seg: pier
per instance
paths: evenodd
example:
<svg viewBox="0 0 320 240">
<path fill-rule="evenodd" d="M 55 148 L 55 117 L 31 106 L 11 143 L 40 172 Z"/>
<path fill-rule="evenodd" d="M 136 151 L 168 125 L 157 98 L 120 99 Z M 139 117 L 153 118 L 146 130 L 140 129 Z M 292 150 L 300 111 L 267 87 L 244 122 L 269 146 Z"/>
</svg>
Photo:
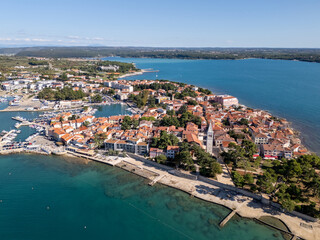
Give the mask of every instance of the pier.
<svg viewBox="0 0 320 240">
<path fill-rule="evenodd" d="M 164 177 L 167 175 L 160 175 L 158 176 L 154 179 L 147 185 L 152 186 Z"/>
<path fill-rule="evenodd" d="M 220 223 L 219 225 L 220 227 L 224 227 L 227 223 L 237 212 L 238 211 L 234 210 L 228 214 Z"/>
</svg>

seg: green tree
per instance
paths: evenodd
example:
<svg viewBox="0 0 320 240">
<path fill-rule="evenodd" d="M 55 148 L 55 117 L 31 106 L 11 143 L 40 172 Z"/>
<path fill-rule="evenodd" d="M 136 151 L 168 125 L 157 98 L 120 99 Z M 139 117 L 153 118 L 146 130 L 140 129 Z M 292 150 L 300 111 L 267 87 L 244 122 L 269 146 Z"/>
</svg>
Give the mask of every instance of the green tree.
<svg viewBox="0 0 320 240">
<path fill-rule="evenodd" d="M 99 94 L 95 94 L 97 95 L 94 95 L 91 99 L 92 102 L 97 103 L 101 103 L 103 100 L 102 96 Z"/>
<path fill-rule="evenodd" d="M 167 160 L 167 157 L 165 155 L 161 154 L 162 155 L 157 156 L 155 159 L 157 163 L 161 164 L 165 164 Z"/>
<path fill-rule="evenodd" d="M 198 105 L 197 101 L 193 100 L 194 99 L 189 99 L 187 103 L 187 105 L 192 105 L 194 106 Z"/>
<path fill-rule="evenodd" d="M 99 148 L 103 146 L 104 141 L 107 137 L 105 133 L 100 133 L 102 134 L 96 134 L 94 137 L 94 142 L 96 147 Z"/>
<path fill-rule="evenodd" d="M 177 166 L 178 166 L 182 165 L 184 168 L 188 170 L 192 170 L 194 167 L 194 163 L 191 155 L 189 151 L 187 151 L 183 150 L 176 154 L 175 157 L 174 161 L 175 161 Z"/>
<path fill-rule="evenodd" d="M 240 123 L 238 124 L 249 126 L 249 121 L 247 119 L 243 118 L 242 117 L 238 123 Z"/>
<path fill-rule="evenodd" d="M 245 184 L 250 185 L 254 183 L 254 179 L 252 174 L 247 174 L 249 173 L 246 174 L 243 176 Z"/>
<path fill-rule="evenodd" d="M 243 187 L 243 186 L 245 183 L 245 181 L 243 177 L 239 172 L 235 171 L 233 171 L 232 174 L 232 178 L 235 185 L 239 187 Z"/>
<path fill-rule="evenodd" d="M 271 193 L 274 189 L 273 183 L 274 184 L 276 180 L 276 177 L 269 172 L 267 170 L 263 175 L 258 177 L 257 184 L 260 188 L 260 190 L 267 193 Z"/>
<path fill-rule="evenodd" d="M 125 116 L 121 124 L 121 129 L 123 130 L 127 130 L 131 129 L 132 122 L 131 117 L 127 116 Z"/>
<path fill-rule="evenodd" d="M 108 93 L 107 94 L 111 96 L 114 96 L 116 92 L 115 91 L 114 89 L 109 89 Z"/>
<path fill-rule="evenodd" d="M 85 121 L 83 124 L 83 126 L 87 127 L 91 124 L 90 123 L 89 121 Z"/>
<path fill-rule="evenodd" d="M 68 81 L 68 78 L 66 73 L 65 72 L 61 74 L 60 79 L 62 81 Z"/>
</svg>

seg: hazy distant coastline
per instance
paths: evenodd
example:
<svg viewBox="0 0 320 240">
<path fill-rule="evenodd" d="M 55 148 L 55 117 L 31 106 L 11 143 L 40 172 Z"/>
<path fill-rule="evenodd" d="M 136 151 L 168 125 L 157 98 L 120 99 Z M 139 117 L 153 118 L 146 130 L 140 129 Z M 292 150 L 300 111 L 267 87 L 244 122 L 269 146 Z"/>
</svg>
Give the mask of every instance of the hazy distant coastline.
<svg viewBox="0 0 320 240">
<path fill-rule="evenodd" d="M 116 56 L 128 58 L 158 58 L 181 59 L 198 59 L 235 60 L 252 58 L 269 59 L 290 60 L 312 62 L 320 63 L 320 48 L 167 48 L 145 47 L 51 47 L 30 47 L 8 48 L 0 48 L 0 55 L 11 55 L 33 57 L 44 57 L 63 58 L 74 57 L 78 58 L 97 57 L 105 57 Z"/>
</svg>

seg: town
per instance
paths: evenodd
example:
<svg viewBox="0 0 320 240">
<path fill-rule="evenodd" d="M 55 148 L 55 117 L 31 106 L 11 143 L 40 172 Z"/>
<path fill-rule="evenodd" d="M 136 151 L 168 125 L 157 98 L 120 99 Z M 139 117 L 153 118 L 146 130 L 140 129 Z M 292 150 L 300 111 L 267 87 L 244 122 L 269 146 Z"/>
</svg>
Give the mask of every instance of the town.
<svg viewBox="0 0 320 240">
<path fill-rule="evenodd" d="M 268 111 L 254 109 L 241 105 L 235 96 L 214 94 L 210 90 L 192 85 L 164 80 L 126 80 L 120 77 L 136 74 L 140 72 L 134 65 L 91 60 L 70 60 L 72 67 L 62 69 L 51 65 L 53 61 L 57 66 L 59 61 L 42 58 L 32 58 L 28 60 L 32 67 L 14 66 L 10 72 L 2 73 L 2 99 L 9 99 L 8 96 L 14 96 L 7 108 L 1 111 L 48 111 L 32 121 L 20 120 L 27 125 L 41 126 L 43 140 L 55 143 L 49 148 L 41 148 L 44 152 L 73 153 L 77 156 L 96 158 L 107 158 L 107 156 L 139 156 L 160 164 L 178 169 L 183 173 L 211 178 L 256 193 L 262 193 L 272 200 L 279 203 L 288 211 L 297 210 L 315 217 L 319 212 L 319 201 L 317 189 L 319 176 L 314 172 L 319 170 L 319 157 L 311 154 L 302 144 L 298 133 L 291 129 L 288 121 L 271 115 Z M 94 117 L 94 105 L 125 104 L 133 114 L 104 117 Z M 300 173 L 295 172 L 288 176 L 293 164 L 299 168 L 308 161 L 308 169 L 302 169 Z M 307 180 L 302 176 L 305 171 L 312 171 L 313 175 Z M 292 184 L 300 179 L 305 183 L 294 189 Z M 305 195 L 312 196 L 313 201 L 305 203 L 302 199 Z M 43 65 L 49 66 L 44 74 L 32 70 L 42 69 Z M 8 151 L 13 147 L 2 144 L 2 150 Z M 224 171 L 227 177 L 220 177 Z M 75 67 L 80 61 L 81 67 Z M 32 149 L 32 143 L 26 147 Z M 282 179 L 280 185 L 278 177 Z"/>
</svg>

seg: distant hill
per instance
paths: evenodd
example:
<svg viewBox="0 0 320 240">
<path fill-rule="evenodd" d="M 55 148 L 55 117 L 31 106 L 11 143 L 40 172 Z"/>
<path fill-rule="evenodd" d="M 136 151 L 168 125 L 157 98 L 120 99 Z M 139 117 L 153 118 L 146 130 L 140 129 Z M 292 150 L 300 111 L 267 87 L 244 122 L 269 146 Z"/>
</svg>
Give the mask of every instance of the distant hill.
<svg viewBox="0 0 320 240">
<path fill-rule="evenodd" d="M 14 54 L 18 56 L 41 57 L 51 57 L 55 58 L 74 57 L 78 58 L 89 57 L 101 57 L 116 56 L 125 57 L 148 58 L 167 58 L 190 59 L 238 59 L 253 58 L 272 59 L 295 60 L 313 62 L 320 62 L 320 49 L 295 48 L 215 48 L 163 48 L 141 47 L 99 47 L 32 47 L 10 48 L 0 48 L 0 54 Z"/>
</svg>

